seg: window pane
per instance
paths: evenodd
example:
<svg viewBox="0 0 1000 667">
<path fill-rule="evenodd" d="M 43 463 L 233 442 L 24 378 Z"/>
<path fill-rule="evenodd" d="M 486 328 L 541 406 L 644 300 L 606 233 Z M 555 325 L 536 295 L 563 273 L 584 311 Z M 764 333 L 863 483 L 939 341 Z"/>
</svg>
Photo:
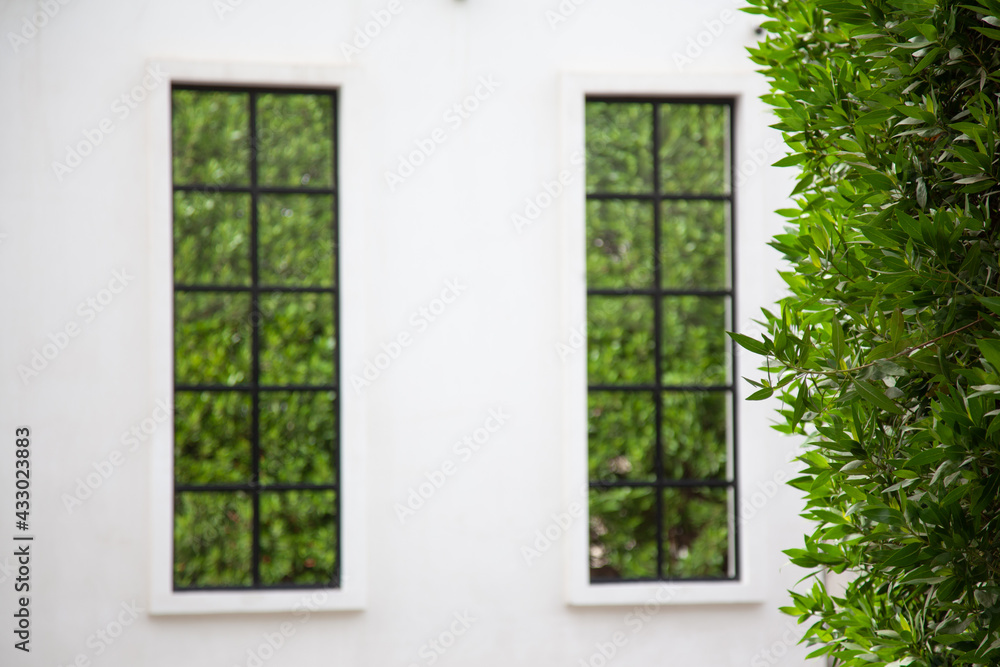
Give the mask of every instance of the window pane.
<svg viewBox="0 0 1000 667">
<path fill-rule="evenodd" d="M 588 375 L 588 473 L 592 485 L 616 484 L 591 491 L 591 575 L 594 580 L 729 578 L 737 576 L 730 554 L 736 538 L 729 531 L 731 489 L 701 485 L 733 480 L 730 372 L 730 342 L 725 333 L 731 324 L 731 103 L 724 100 L 705 102 L 651 98 L 586 102 Z"/>
<path fill-rule="evenodd" d="M 294 390 L 292 385 L 333 386 L 336 382 L 336 231 L 334 97 L 333 91 L 301 92 L 197 89 L 173 92 L 174 246 L 175 311 L 174 346 L 176 384 L 197 386 L 175 392 L 174 483 L 197 490 L 176 495 L 175 572 L 179 586 L 262 588 L 315 583 L 335 586 L 338 566 L 336 490 L 278 491 L 273 485 L 334 486 L 338 480 L 339 426 L 335 391 Z M 246 492 L 206 490 L 213 484 L 245 484 Z M 264 192 L 269 188 L 300 188 L 316 194 Z"/>
<path fill-rule="evenodd" d="M 189 90 L 174 90 L 172 94 L 173 176 L 175 184 L 230 185 L 248 185 L 250 155 L 249 144 L 249 95 L 245 93 Z"/>
<path fill-rule="evenodd" d="M 335 339 L 333 322 L 334 302 L 331 294 L 274 293 L 262 295 L 260 304 L 263 318 L 261 327 L 260 378 L 263 385 L 304 384 L 332 384 L 334 380 Z"/>
<path fill-rule="evenodd" d="M 727 297 L 680 296 L 663 298 L 662 303 L 662 382 L 666 385 L 694 385 L 698 386 L 725 385 L 727 381 Z"/>
<path fill-rule="evenodd" d="M 729 105 L 708 104 L 668 103 L 660 105 L 660 130 L 661 140 L 659 152 L 661 190 L 665 193 L 684 194 L 724 194 L 729 192 Z"/>
<path fill-rule="evenodd" d="M 652 287 L 653 279 L 652 265 L 655 254 L 653 242 L 653 211 L 651 203 L 632 201 L 588 201 L 587 206 L 587 274 L 588 286 L 595 288 Z"/>
<path fill-rule="evenodd" d="M 250 257 L 250 195 L 229 193 L 176 192 L 174 202 L 174 280 L 180 284 L 250 285 L 251 280 Z"/>
<path fill-rule="evenodd" d="M 336 497 L 333 491 L 289 491 L 285 492 L 262 492 L 260 498 L 261 520 L 261 554 L 260 573 L 262 585 L 330 583 L 334 579 L 336 546 Z"/>
<path fill-rule="evenodd" d="M 728 392 L 707 392 L 663 393 L 661 434 L 662 438 L 664 476 L 670 479 L 722 479 L 727 473 Z"/>
<path fill-rule="evenodd" d="M 176 587 L 248 586 L 251 582 L 252 505 L 245 493 L 184 492 L 175 494 L 174 555 L 174 582 Z"/>
<path fill-rule="evenodd" d="M 588 371 L 590 384 L 634 384 L 651 383 L 655 380 L 654 351 L 653 301 L 648 297 L 623 297 L 589 296 L 588 301 Z"/>
<path fill-rule="evenodd" d="M 175 296 L 175 373 L 178 384 L 194 384 L 198 383 L 234 385 L 250 382 L 251 377 L 250 349 L 251 345 L 251 326 L 249 320 L 251 299 L 246 293 L 177 292 Z"/>
<path fill-rule="evenodd" d="M 332 99 L 330 95 L 266 93 L 258 96 L 258 163 L 259 183 L 266 186 L 333 187 L 333 156 L 334 152 Z"/>
<path fill-rule="evenodd" d="M 336 432 L 335 397 L 333 392 L 264 392 L 260 400 L 260 422 L 261 440 L 260 479 L 262 484 L 287 483 L 330 484 L 336 481 L 334 437 Z"/>
<path fill-rule="evenodd" d="M 657 577 L 657 564 L 655 490 L 647 488 L 615 488 L 611 489 L 591 489 L 589 498 L 590 524 L 590 570 L 592 580 L 652 578 Z"/>
<path fill-rule="evenodd" d="M 663 530 L 664 534 L 663 571 L 665 577 L 716 577 L 723 578 L 729 576 L 729 517 L 728 488 L 700 488 L 664 489 Z"/>
<path fill-rule="evenodd" d="M 725 201 L 679 201 L 664 201 L 661 211 L 661 273 L 663 288 L 725 289 L 728 285 L 728 216 L 730 204 Z"/>
<path fill-rule="evenodd" d="M 260 267 L 259 279 L 262 285 L 290 285 L 333 286 L 334 277 L 333 197 L 321 195 L 262 195 L 260 199 L 259 219 Z"/>
<path fill-rule="evenodd" d="M 639 480 L 655 479 L 655 449 L 656 443 L 654 394 L 645 392 L 602 392 L 590 392 L 589 399 L 589 428 L 590 454 L 589 464 L 591 480 L 607 481 L 620 479 Z"/>
<path fill-rule="evenodd" d="M 588 192 L 607 192 L 624 193 L 649 192 L 653 190 L 652 146 L 653 138 L 653 105 L 645 103 L 586 102 L 586 179 Z"/>
<path fill-rule="evenodd" d="M 242 483 L 251 481 L 251 423 L 252 402 L 250 393 L 227 392 L 177 392 L 175 399 L 175 445 L 174 454 L 175 476 L 178 484 Z"/>
</svg>

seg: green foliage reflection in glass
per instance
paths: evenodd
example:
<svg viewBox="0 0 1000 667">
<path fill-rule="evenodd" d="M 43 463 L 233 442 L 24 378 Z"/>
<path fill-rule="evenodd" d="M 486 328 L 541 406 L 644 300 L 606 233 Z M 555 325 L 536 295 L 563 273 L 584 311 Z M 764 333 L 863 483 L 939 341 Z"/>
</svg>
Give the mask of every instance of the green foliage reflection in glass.
<svg viewBox="0 0 1000 667">
<path fill-rule="evenodd" d="M 250 256 L 250 196 L 240 193 L 176 192 L 174 199 L 174 238 L 175 256 L 186 260 L 175 265 L 175 279 L 182 284 L 206 284 L 217 283 L 246 286 L 251 283 Z"/>
<path fill-rule="evenodd" d="M 623 487 L 590 491 L 591 569 L 593 579 L 657 579 L 657 563 L 655 489 Z M 664 539 L 662 578 L 690 578 L 717 577 L 726 572 L 728 536 L 728 488 L 669 488 L 661 490 L 664 507 L 662 532 Z"/>
<path fill-rule="evenodd" d="M 586 102 L 587 182 L 588 381 L 591 572 L 592 581 L 650 579 L 725 578 L 736 577 L 731 529 L 732 461 L 729 422 L 731 395 L 727 329 L 731 320 L 730 234 L 730 104 L 677 101 L 601 99 Z"/>
<path fill-rule="evenodd" d="M 260 303 L 261 318 L 260 331 L 260 365 L 261 383 L 267 385 L 302 384 L 328 384 L 334 372 L 335 339 L 333 317 L 334 302 L 329 294 L 304 294 L 272 293 L 262 296 Z"/>
<path fill-rule="evenodd" d="M 252 401 L 249 392 L 179 392 L 175 393 L 175 449 L 174 456 L 175 478 L 178 484 L 245 483 L 251 481 L 251 419 Z"/>
<path fill-rule="evenodd" d="M 335 575 L 336 534 L 334 509 L 336 505 L 335 493 L 331 491 L 288 491 L 261 494 L 261 554 L 261 578 L 264 585 L 329 583 Z"/>
<path fill-rule="evenodd" d="M 180 487 L 175 495 L 174 583 L 177 588 L 235 587 L 244 588 L 335 584 L 338 578 L 338 395 L 331 389 L 337 377 L 334 99 L 327 93 L 176 88 L 173 92 L 175 343 L 175 482 Z"/>
<path fill-rule="evenodd" d="M 330 285 L 335 273 L 333 227 L 333 197 L 321 195 L 271 195 L 260 196 L 259 208 L 260 280 L 263 284 L 296 286 L 307 285 Z"/>
<path fill-rule="evenodd" d="M 661 139 L 659 149 L 659 160 L 661 188 L 664 193 L 718 194 L 729 193 L 729 106 L 720 104 L 659 104 Z"/>
<path fill-rule="evenodd" d="M 331 484 L 336 481 L 337 455 L 334 436 L 337 431 L 334 392 L 269 392 L 262 397 L 260 421 L 261 440 L 260 447 L 260 480 L 262 484 L 289 483 Z"/>
<path fill-rule="evenodd" d="M 175 494 L 174 549 L 174 583 L 176 587 L 248 586 L 252 585 L 252 503 L 246 493 L 183 492 Z"/>
<path fill-rule="evenodd" d="M 644 103 L 588 102 L 586 110 L 586 147 L 587 155 L 586 182 L 588 192 L 639 193 L 652 191 L 653 187 L 653 161 L 652 157 L 653 119 L 653 105 Z"/>
<path fill-rule="evenodd" d="M 250 185 L 250 128 L 249 95 L 241 92 L 214 92 L 191 90 L 174 90 L 172 96 L 173 171 L 175 184 Z"/>
<path fill-rule="evenodd" d="M 262 94 L 258 101 L 259 183 L 269 186 L 297 186 L 332 187 L 334 176 L 333 112 L 331 96 L 325 95 Z"/>
</svg>

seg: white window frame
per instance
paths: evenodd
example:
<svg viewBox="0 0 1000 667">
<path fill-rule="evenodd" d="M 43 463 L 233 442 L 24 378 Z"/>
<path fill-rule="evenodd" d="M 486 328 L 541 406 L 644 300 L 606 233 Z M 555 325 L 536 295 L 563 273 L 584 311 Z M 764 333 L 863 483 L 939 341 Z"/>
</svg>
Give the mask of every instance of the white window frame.
<svg viewBox="0 0 1000 667">
<path fill-rule="evenodd" d="M 360 358 L 365 340 L 363 286 L 364 233 L 362 200 L 365 147 L 362 127 L 366 126 L 364 108 L 356 102 L 359 78 L 354 68 L 299 65 L 188 62 L 159 60 L 146 63 L 155 71 L 165 72 L 165 80 L 152 90 L 146 103 L 148 112 L 149 202 L 151 394 L 173 407 L 173 255 L 171 109 L 171 85 L 176 84 L 312 87 L 338 90 L 338 246 L 340 329 L 340 368 L 351 367 L 351 359 Z M 340 391 L 340 403 L 340 584 L 338 588 L 230 591 L 173 591 L 174 472 L 173 467 L 174 429 L 160 429 L 152 436 L 150 470 L 151 513 L 150 614 L 199 614 L 251 612 L 363 610 L 366 602 L 365 454 L 364 395 Z"/>
<path fill-rule="evenodd" d="M 744 74 L 613 73 L 563 74 L 560 87 L 561 153 L 563 168 L 575 173 L 585 150 L 585 103 L 587 96 L 614 95 L 658 98 L 685 97 L 734 100 L 735 126 L 733 165 L 742 165 L 752 149 L 765 143 L 767 116 L 759 96 L 767 92 L 762 77 L 749 71 Z M 763 520 L 741 525 L 737 544 L 740 566 L 737 580 L 712 582 L 697 581 L 589 583 L 589 512 L 570 526 L 565 544 L 567 603 L 581 606 L 659 604 L 723 604 L 764 602 L 765 596 L 767 528 Z M 762 248 L 771 237 L 770 216 L 761 187 L 734 189 L 735 271 L 732 278 L 736 289 L 736 330 L 745 331 L 750 320 L 759 318 L 763 295 L 772 293 L 769 276 L 763 276 L 745 249 Z M 569 183 L 561 201 L 563 244 L 562 332 L 583 330 L 586 322 L 586 180 L 582 175 Z M 737 420 L 733 427 L 738 445 L 738 494 L 731 510 L 734 522 L 758 483 L 764 483 L 766 471 L 755 452 L 768 445 L 770 406 L 746 401 L 744 376 L 752 376 L 760 361 L 738 353 L 733 361 L 733 399 L 737 404 Z M 588 467 L 587 370 L 586 353 L 578 353 L 566 359 L 563 378 L 566 437 L 565 506 L 587 505 Z M 780 156 L 775 155 L 759 168 L 763 171 Z"/>
</svg>

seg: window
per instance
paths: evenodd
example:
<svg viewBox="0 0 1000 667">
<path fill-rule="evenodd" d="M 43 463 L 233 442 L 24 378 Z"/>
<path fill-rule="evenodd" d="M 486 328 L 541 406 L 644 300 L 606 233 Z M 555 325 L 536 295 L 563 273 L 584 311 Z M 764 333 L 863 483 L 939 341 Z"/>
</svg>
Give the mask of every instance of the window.
<svg viewBox="0 0 1000 667">
<path fill-rule="evenodd" d="M 337 97 L 334 91 L 175 85 L 172 90 L 173 247 L 174 315 L 173 590 L 314 588 L 340 585 L 340 441 L 338 280 Z"/>
<path fill-rule="evenodd" d="M 733 101 L 722 99 L 588 97 L 585 104 L 586 164 L 587 400 L 590 582 L 737 580 L 739 569 L 735 515 L 736 477 L 732 349 L 725 332 L 732 328 L 734 302 L 732 248 L 733 193 L 731 187 Z"/>
</svg>

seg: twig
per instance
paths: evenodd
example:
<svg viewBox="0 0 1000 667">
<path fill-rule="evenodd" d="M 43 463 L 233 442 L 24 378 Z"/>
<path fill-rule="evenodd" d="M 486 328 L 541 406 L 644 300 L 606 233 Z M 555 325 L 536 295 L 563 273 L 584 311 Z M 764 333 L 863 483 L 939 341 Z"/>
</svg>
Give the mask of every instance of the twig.
<svg viewBox="0 0 1000 667">
<path fill-rule="evenodd" d="M 822 375 L 827 376 L 844 375 L 863 370 L 875 366 L 881 361 L 888 361 L 911 353 L 929 346 L 943 339 L 957 334 L 965 330 L 973 327 L 983 321 L 982 316 L 978 316 L 976 320 L 959 328 L 941 335 L 917 345 L 905 349 L 891 356 L 858 366 L 846 369 L 830 370 L 811 370 L 793 366 L 787 366 L 802 374 L 807 375 Z"/>
</svg>

